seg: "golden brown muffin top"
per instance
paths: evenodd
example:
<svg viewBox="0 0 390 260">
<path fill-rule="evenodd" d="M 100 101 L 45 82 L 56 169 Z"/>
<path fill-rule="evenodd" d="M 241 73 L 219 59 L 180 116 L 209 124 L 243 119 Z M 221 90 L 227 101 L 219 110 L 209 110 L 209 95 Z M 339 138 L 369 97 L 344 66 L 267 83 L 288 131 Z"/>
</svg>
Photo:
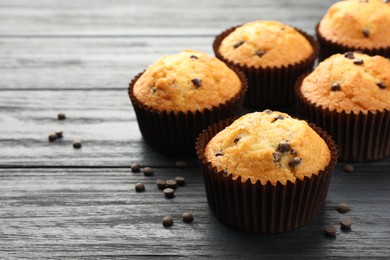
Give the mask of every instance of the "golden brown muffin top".
<svg viewBox="0 0 390 260">
<path fill-rule="evenodd" d="M 238 94 L 242 87 L 241 81 L 235 72 L 229 68 L 222 62 L 216 58 L 209 56 L 205 53 L 197 51 L 185 50 L 177 54 L 164 56 L 148 67 L 139 79 L 135 82 L 133 93 L 137 100 L 153 109 L 169 111 L 182 112 L 210 109 L 226 102 Z"/>
<path fill-rule="evenodd" d="M 289 181 L 295 183 L 296 179 L 302 180 L 306 176 L 310 178 L 313 174 L 316 175 L 329 164 L 331 156 L 329 148 L 323 139 L 304 121 L 292 118 L 288 114 L 266 110 L 263 112 L 256 112 L 247 114 L 238 119 L 215 136 L 210 140 L 205 149 L 205 156 L 208 162 L 219 170 L 223 170 L 232 175 L 233 179 L 237 179 L 240 175 L 243 183 L 249 178 L 253 184 L 260 180 L 264 186 L 268 181 L 274 186 L 279 182 L 284 185 Z"/>
<path fill-rule="evenodd" d="M 331 110 L 344 111 L 348 113 L 352 111 L 356 113 L 362 112 L 366 113 L 369 111 L 382 111 L 385 109 L 390 110 L 390 61 L 380 56 L 370 56 L 358 53 L 348 52 L 345 54 L 336 54 L 321 62 L 316 69 L 303 80 L 301 87 L 301 92 L 306 99 L 315 104 Z"/>
<path fill-rule="evenodd" d="M 373 48 L 390 47 L 390 2 L 386 3 L 382 0 L 368 0 L 364 1 L 360 0 L 351 0 L 347 1 L 343 1 L 333 4 L 320 22 L 318 31 L 325 39 L 333 41 L 337 43 L 353 47 L 373 49 Z"/>
<path fill-rule="evenodd" d="M 225 38 L 223 39 L 219 48 L 220 54 L 227 59 L 236 63 L 250 67 L 251 66 L 258 68 L 287 66 L 288 65 L 303 61 L 311 56 L 314 50 L 309 41 L 300 33 L 292 27 L 279 22 L 271 21 L 255 21 L 243 25 L 237 28 Z"/>
</svg>

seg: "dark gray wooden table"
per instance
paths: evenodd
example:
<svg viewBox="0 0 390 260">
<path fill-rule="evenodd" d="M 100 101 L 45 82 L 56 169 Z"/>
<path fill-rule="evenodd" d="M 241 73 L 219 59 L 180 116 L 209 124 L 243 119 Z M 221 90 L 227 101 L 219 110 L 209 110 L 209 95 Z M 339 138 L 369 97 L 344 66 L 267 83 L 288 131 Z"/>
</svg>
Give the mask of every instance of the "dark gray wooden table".
<svg viewBox="0 0 390 260">
<path fill-rule="evenodd" d="M 175 169 L 175 160 L 184 158 L 167 158 L 156 153 L 143 143 L 126 91 L 127 85 L 133 76 L 164 54 L 178 52 L 183 49 L 196 49 L 212 54 L 211 45 L 214 36 L 230 26 L 259 19 L 272 19 L 287 23 L 313 33 L 315 24 L 334 1 L 290 1 L 274 0 L 208 1 L 204 0 L 178 1 L 141 0 L 127 1 L 0 0 L 0 259 L 25 258 L 151 258 L 158 257 L 272 258 L 283 257 L 304 259 L 323 258 L 390 258 L 390 159 L 367 163 L 354 164 L 356 170 L 352 173 L 343 173 L 344 162 L 337 165 L 325 205 L 316 217 L 306 226 L 293 232 L 273 235 L 257 235 L 239 232 L 225 226 L 215 219 L 208 207 L 197 161 L 192 158 L 186 158 L 190 165 L 188 169 Z M 174 199 L 166 200 L 155 184 L 156 178 L 170 178 L 179 175 L 186 176 L 188 185 L 178 189 Z M 139 173 L 131 173 L 129 166 L 133 163 L 154 167 L 156 176 L 146 177 Z M 336 225 L 338 229 L 336 240 L 323 236 L 323 228 L 327 223 Z M 64 139 L 53 143 L 48 142 L 47 135 L 55 129 L 64 130 Z M 341 232 L 338 223 L 344 217 L 352 218 L 352 232 Z M 195 221 L 191 224 L 181 223 L 180 216 L 183 211 L 193 211 Z M 334 210 L 339 202 L 347 202 L 353 210 L 343 215 Z M 174 226 L 164 229 L 160 219 L 169 214 L 174 217 Z M 146 193 L 136 193 L 133 186 L 138 182 L 146 183 Z M 73 149 L 71 144 L 74 139 L 82 139 L 83 147 L 79 150 Z M 64 121 L 57 121 L 57 112 L 65 112 L 68 118 Z"/>
</svg>

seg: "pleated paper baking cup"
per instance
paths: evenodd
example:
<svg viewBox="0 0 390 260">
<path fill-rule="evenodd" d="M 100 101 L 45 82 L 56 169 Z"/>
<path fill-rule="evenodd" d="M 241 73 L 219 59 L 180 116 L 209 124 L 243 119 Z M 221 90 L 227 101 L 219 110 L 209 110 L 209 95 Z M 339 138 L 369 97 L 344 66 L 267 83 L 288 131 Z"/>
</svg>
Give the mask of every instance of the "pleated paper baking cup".
<svg viewBox="0 0 390 260">
<path fill-rule="evenodd" d="M 259 233 L 276 233 L 289 231 L 300 227 L 309 222 L 320 209 L 325 201 L 331 178 L 332 171 L 337 161 L 337 148 L 334 142 L 328 134 L 324 131 L 314 125 L 310 125 L 325 141 L 331 152 L 331 160 L 324 170 L 312 175 L 310 178 L 306 177 L 302 180 L 297 179 L 295 183 L 288 181 L 285 186 L 278 182 L 275 186 L 268 182 L 263 186 L 259 180 L 253 185 L 250 179 L 242 183 L 241 177 L 234 180 L 231 175 L 223 171 L 219 171 L 208 162 L 204 154 L 206 145 L 215 135 L 233 122 L 233 120 L 225 120 L 211 126 L 200 135 L 197 140 L 196 145 L 197 154 L 201 165 L 207 197 L 208 203 L 217 218 L 229 226 L 243 231 Z"/>
<path fill-rule="evenodd" d="M 315 29 L 317 38 L 320 45 L 319 60 L 320 61 L 322 61 L 331 56 L 334 54 L 341 53 L 345 53 L 349 51 L 359 51 L 363 53 L 367 54 L 371 56 L 378 55 L 385 57 L 390 58 L 390 47 L 386 48 L 371 48 L 373 49 L 366 48 L 362 48 L 344 45 L 324 38 L 319 31 L 319 24 L 318 22 Z"/>
<path fill-rule="evenodd" d="M 247 88 L 247 81 L 245 75 L 241 72 L 234 69 L 240 79 L 242 87 L 240 91 L 232 98 L 224 103 L 210 109 L 197 110 L 196 112 L 185 112 L 163 111 L 154 109 L 138 101 L 133 92 L 133 88 L 136 82 L 143 72 L 134 77 L 129 86 L 128 93 L 136 114 L 139 128 L 146 143 L 156 151 L 167 155 L 184 156 L 194 156 L 195 152 L 194 145 L 196 138 L 202 130 L 206 128 L 213 123 L 225 119 L 233 117 L 240 114 L 242 109 L 244 99 Z"/>
<path fill-rule="evenodd" d="M 329 109 L 312 103 L 303 96 L 301 92 L 301 86 L 305 76 L 302 76 L 297 82 L 295 88 L 295 93 L 297 97 L 298 111 L 300 117 L 321 127 L 331 135 L 337 144 L 339 151 L 339 158 L 344 161 L 350 161 L 361 162 L 381 159 L 390 156 L 390 110 L 378 111 L 370 111 L 366 114 L 362 112 L 356 113 L 353 112 L 347 113 L 345 111 L 339 112 L 335 110 L 330 111 Z"/>
<path fill-rule="evenodd" d="M 244 72 L 247 77 L 248 83 L 248 90 L 245 99 L 244 105 L 249 107 L 266 108 L 274 108 L 287 106 L 292 103 L 294 99 L 293 90 L 294 85 L 298 77 L 312 69 L 319 52 L 319 46 L 315 38 L 296 28 L 293 28 L 301 33 L 310 43 L 313 48 L 313 52 L 311 56 L 301 62 L 279 67 L 273 67 L 257 68 L 253 66 L 248 67 L 247 65 L 237 63 L 222 56 L 222 55 L 219 51 L 219 47 L 222 41 L 239 26 L 235 26 L 225 31 L 216 37 L 213 43 L 213 49 L 216 57 L 226 63 L 228 66 L 235 67 Z"/>
</svg>

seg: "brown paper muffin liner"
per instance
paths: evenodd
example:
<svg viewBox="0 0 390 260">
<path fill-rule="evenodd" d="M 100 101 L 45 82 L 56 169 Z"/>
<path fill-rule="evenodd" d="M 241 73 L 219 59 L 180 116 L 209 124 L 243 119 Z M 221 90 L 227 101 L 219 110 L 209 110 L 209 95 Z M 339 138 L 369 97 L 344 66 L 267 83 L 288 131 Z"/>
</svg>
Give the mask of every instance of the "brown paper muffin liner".
<svg viewBox="0 0 390 260">
<path fill-rule="evenodd" d="M 390 110 L 370 112 L 366 114 L 360 112 L 357 114 L 353 112 L 347 114 L 345 111 L 339 112 L 314 104 L 305 98 L 301 92 L 301 86 L 305 76 L 304 74 L 297 82 L 295 88 L 295 92 L 297 99 L 298 109 L 298 113 L 300 117 L 321 127 L 331 135 L 337 144 L 339 151 L 339 159 L 346 161 L 353 161 L 360 162 L 380 159 L 385 157 L 390 156 Z"/>
<path fill-rule="evenodd" d="M 233 122 L 233 120 L 225 120 L 211 126 L 198 137 L 196 144 L 197 155 L 200 162 L 204 180 L 208 203 L 217 218 L 229 226 L 243 231 L 259 233 L 275 233 L 289 231 L 300 227 L 309 222 L 322 206 L 326 198 L 329 186 L 332 171 L 337 161 L 337 148 L 333 140 L 324 131 L 312 124 L 310 125 L 326 142 L 331 152 L 331 160 L 324 170 L 315 175 L 310 178 L 306 177 L 302 180 L 297 179 L 295 183 L 288 181 L 286 185 L 282 185 L 279 181 L 275 187 L 269 182 L 263 186 L 259 180 L 253 185 L 249 179 L 243 183 L 240 177 L 234 180 L 231 175 L 223 171 L 219 171 L 208 162 L 204 153 L 207 143 L 220 131 Z"/>
<path fill-rule="evenodd" d="M 239 77 L 242 85 L 241 89 L 234 97 L 217 107 L 213 106 L 212 109 L 205 109 L 201 111 L 192 112 L 190 111 L 186 112 L 160 111 L 141 103 L 137 100 L 133 93 L 133 88 L 136 82 L 143 72 L 134 77 L 129 85 L 128 94 L 134 108 L 140 130 L 145 141 L 156 151 L 167 155 L 186 156 L 195 156 L 195 151 L 194 146 L 196 138 L 202 130 L 206 128 L 210 125 L 221 120 L 233 117 L 240 114 L 242 109 L 245 95 L 247 88 L 247 81 L 245 75 L 236 69 L 232 68 Z"/>
<path fill-rule="evenodd" d="M 388 58 L 390 58 L 390 47 L 386 48 L 376 48 L 372 49 L 366 48 L 362 48 L 344 45 L 330 40 L 325 39 L 320 33 L 318 29 L 319 29 L 319 23 L 316 24 L 315 30 L 318 42 L 320 43 L 319 61 L 322 61 L 331 56 L 334 54 L 341 53 L 345 53 L 349 51 L 359 51 L 363 53 L 367 54 L 371 56 L 379 55 Z"/>
<path fill-rule="evenodd" d="M 319 45 L 315 39 L 315 38 L 296 28 L 295 29 L 299 32 L 309 41 L 313 48 L 313 52 L 311 56 L 300 62 L 280 67 L 274 67 L 256 68 L 252 66 L 249 67 L 243 64 L 236 63 L 223 57 L 219 51 L 219 47 L 223 39 L 225 38 L 236 29 L 240 25 L 231 28 L 223 32 L 216 37 L 213 43 L 213 49 L 216 57 L 224 62 L 229 66 L 235 67 L 242 71 L 246 74 L 248 81 L 248 90 L 245 98 L 244 105 L 249 107 L 266 108 L 284 107 L 292 103 L 294 99 L 293 90 L 294 85 L 299 76 L 312 69 L 319 52 Z"/>
</svg>

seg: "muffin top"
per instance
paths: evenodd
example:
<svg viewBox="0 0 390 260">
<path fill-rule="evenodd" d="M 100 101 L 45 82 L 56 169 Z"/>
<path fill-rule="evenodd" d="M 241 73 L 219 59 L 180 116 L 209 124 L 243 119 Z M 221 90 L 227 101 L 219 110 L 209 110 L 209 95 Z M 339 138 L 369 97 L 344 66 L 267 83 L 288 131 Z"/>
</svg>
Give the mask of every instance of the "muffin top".
<svg viewBox="0 0 390 260">
<path fill-rule="evenodd" d="M 178 112 L 197 111 L 201 111 L 205 109 L 212 109 L 213 106 L 217 106 L 226 102 L 238 94 L 242 88 L 242 84 L 236 73 L 219 60 L 202 52 L 185 50 L 177 54 L 164 56 L 148 67 L 142 75 L 136 82 L 133 89 L 133 93 L 137 100 L 153 109 Z"/>
<path fill-rule="evenodd" d="M 284 65 L 288 65 L 303 61 L 311 56 L 314 50 L 310 43 L 303 35 L 293 28 L 285 24 L 273 21 L 255 21 L 243 25 L 237 28 L 225 38 L 221 42 L 219 49 L 220 54 L 227 59 L 241 65 L 252 66 L 257 68 L 262 67 L 280 67 Z"/>
<path fill-rule="evenodd" d="M 352 110 L 356 114 L 360 112 L 366 113 L 369 111 L 382 111 L 385 109 L 390 110 L 390 61 L 380 56 L 369 56 L 364 54 L 353 52 L 348 52 L 345 54 L 336 54 L 321 62 L 316 69 L 303 80 L 300 90 L 303 96 L 312 103 L 319 105 L 332 111 L 336 109 L 338 112 L 345 111 L 349 114 Z"/>
<path fill-rule="evenodd" d="M 321 35 L 326 39 L 341 44 L 353 47 L 373 49 L 373 48 L 390 47 L 390 1 L 376 0 L 368 0 L 364 1 L 360 0 L 350 0 L 338 2 L 331 6 L 326 14 L 320 22 L 318 30 Z"/>
<path fill-rule="evenodd" d="M 317 174 L 329 164 L 331 156 L 329 148 L 323 139 L 304 121 L 291 118 L 288 114 L 266 110 L 263 112 L 256 112 L 247 114 L 238 119 L 216 135 L 210 140 L 205 149 L 205 156 L 208 162 L 219 170 L 224 170 L 235 179 L 241 176 L 241 180 L 244 182 L 248 179 L 255 184 L 259 179 L 264 186 L 269 181 L 273 186 L 279 182 L 284 185 L 290 180 L 294 184 L 297 178 L 301 180 L 306 176 L 310 178 L 313 174 Z"/>
</svg>

